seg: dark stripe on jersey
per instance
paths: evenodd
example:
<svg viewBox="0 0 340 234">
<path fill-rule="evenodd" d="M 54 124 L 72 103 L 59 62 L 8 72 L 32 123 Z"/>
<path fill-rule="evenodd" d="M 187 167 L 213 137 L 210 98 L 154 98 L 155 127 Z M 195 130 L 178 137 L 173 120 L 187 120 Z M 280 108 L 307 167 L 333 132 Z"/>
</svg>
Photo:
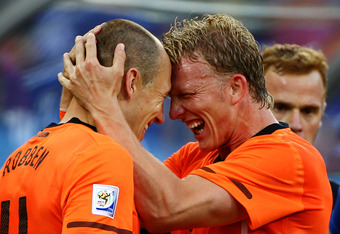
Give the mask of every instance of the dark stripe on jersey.
<svg viewBox="0 0 340 234">
<path fill-rule="evenodd" d="M 248 199 L 251 199 L 252 198 L 252 194 L 250 192 L 242 183 L 238 181 L 228 177 L 230 180 L 231 181 L 241 190 Z"/>
<path fill-rule="evenodd" d="M 96 127 L 93 126 L 84 122 L 83 122 L 77 118 L 75 117 L 72 118 L 72 119 L 67 122 L 68 123 L 72 123 L 81 124 L 86 126 L 90 128 L 94 131 L 97 132 L 97 131 Z M 45 128 L 48 128 L 58 126 L 63 124 L 61 124 L 52 123 Z"/>
<path fill-rule="evenodd" d="M 252 137 L 263 135 L 267 135 L 271 134 L 277 130 L 280 129 L 289 128 L 289 125 L 287 123 L 283 122 L 278 122 L 280 123 L 275 123 L 268 126 L 263 129 Z"/>
<path fill-rule="evenodd" d="M 289 128 L 288 124 L 284 122 L 278 122 L 280 123 L 275 123 L 268 126 L 263 129 L 253 136 L 253 137 L 257 136 L 273 134 L 272 133 L 279 129 Z M 233 179 L 229 178 L 244 194 L 248 199 L 252 199 L 252 195 L 246 187 L 240 182 Z M 216 174 L 216 172 L 210 168 L 208 167 L 202 167 L 201 169 L 208 172 Z M 213 163 L 224 161 L 219 154 L 214 161 Z"/>
<path fill-rule="evenodd" d="M 208 167 L 201 167 L 203 168 L 199 168 L 201 169 L 208 172 L 216 174 L 216 172 L 210 168 Z"/>
<path fill-rule="evenodd" d="M 100 223 L 92 222 L 78 221 L 80 222 L 71 222 L 67 224 L 67 228 L 71 228 L 86 227 L 94 228 L 109 231 L 113 231 L 119 234 L 132 234 L 132 231 L 124 229 L 120 229 L 113 226 L 108 225 Z"/>
</svg>

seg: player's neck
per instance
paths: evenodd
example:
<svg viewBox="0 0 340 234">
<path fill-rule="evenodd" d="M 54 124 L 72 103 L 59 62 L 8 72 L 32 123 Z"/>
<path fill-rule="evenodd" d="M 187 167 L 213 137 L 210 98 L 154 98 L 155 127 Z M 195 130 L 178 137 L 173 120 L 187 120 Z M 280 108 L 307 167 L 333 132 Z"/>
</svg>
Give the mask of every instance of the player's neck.
<svg viewBox="0 0 340 234">
<path fill-rule="evenodd" d="M 61 121 L 59 122 L 61 123 L 65 123 L 69 121 L 71 119 L 75 117 L 88 124 L 95 126 L 93 119 L 88 111 L 78 104 L 78 102 L 73 98 L 67 110 L 65 115 Z"/>
<path fill-rule="evenodd" d="M 275 118 L 271 111 L 265 107 L 261 108 L 260 104 L 256 105 L 252 104 L 247 106 L 238 112 L 244 111 L 241 113 L 233 124 L 235 127 L 233 133 L 230 138 L 231 139 L 219 148 L 219 153 L 223 160 L 231 152 L 238 148 L 239 146 L 266 127 L 274 123 L 279 122 Z M 252 113 L 249 117 L 248 111 Z"/>
</svg>

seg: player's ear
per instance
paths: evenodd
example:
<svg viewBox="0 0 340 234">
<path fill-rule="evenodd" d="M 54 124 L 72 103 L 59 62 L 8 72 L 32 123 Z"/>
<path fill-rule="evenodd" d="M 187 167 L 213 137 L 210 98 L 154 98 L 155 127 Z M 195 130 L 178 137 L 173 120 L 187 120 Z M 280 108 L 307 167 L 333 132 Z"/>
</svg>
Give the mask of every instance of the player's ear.
<svg viewBox="0 0 340 234">
<path fill-rule="evenodd" d="M 231 100 L 232 104 L 236 104 L 245 96 L 247 88 L 247 81 L 245 77 L 243 75 L 239 74 L 235 74 L 230 78 L 229 85 L 229 91 L 231 96 Z"/>
<path fill-rule="evenodd" d="M 122 87 L 124 87 L 125 90 L 124 90 L 127 95 L 128 98 L 131 99 L 133 94 L 137 91 L 138 83 L 139 81 L 140 83 L 141 77 L 140 72 L 135 68 L 130 68 L 126 73 L 125 78 L 123 81 Z"/>
</svg>

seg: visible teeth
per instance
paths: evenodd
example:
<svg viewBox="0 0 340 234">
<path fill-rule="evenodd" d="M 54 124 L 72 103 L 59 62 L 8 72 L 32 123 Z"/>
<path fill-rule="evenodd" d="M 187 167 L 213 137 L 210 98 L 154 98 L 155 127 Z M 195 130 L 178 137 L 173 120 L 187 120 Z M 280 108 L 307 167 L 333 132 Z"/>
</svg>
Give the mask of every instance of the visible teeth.
<svg viewBox="0 0 340 234">
<path fill-rule="evenodd" d="M 187 123 L 187 127 L 193 131 L 195 135 L 199 135 L 204 131 L 204 127 L 205 125 L 204 121 L 200 120 L 196 120 L 194 121 L 193 121 L 189 123 Z"/>
<path fill-rule="evenodd" d="M 196 130 L 196 135 L 198 135 L 202 133 L 203 131 L 203 129 L 199 129 L 201 130 Z"/>
<path fill-rule="evenodd" d="M 201 122 L 196 122 L 194 123 L 189 124 L 186 126 L 190 129 L 194 128 L 200 125 L 201 124 L 203 123 Z"/>
</svg>

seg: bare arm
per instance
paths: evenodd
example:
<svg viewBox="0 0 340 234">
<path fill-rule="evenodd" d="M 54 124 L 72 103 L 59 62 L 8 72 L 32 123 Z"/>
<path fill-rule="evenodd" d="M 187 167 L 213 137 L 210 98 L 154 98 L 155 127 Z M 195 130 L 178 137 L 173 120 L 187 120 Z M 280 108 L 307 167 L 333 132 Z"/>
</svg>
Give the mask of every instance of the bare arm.
<svg viewBox="0 0 340 234">
<path fill-rule="evenodd" d="M 92 115 L 100 132 L 109 136 L 128 149 L 134 159 L 135 199 L 138 212 L 145 227 L 151 231 L 159 232 L 205 226 L 209 226 L 232 223 L 245 218 L 246 213 L 243 207 L 225 190 L 213 183 L 199 176 L 190 176 L 183 180 L 178 178 L 157 159 L 144 149 L 131 130 L 121 111 L 116 97 L 118 92 L 123 74 L 123 67 L 125 56 L 123 50 L 116 48 L 113 66 L 109 68 L 100 66 L 96 58 L 95 41 L 93 34 L 88 36 L 88 41 L 86 45 L 86 59 L 84 55 L 84 42 L 78 38 L 76 42 L 77 65 L 73 66 L 72 62 L 68 59 L 65 60 L 65 67 L 68 71 L 70 81 L 61 74 L 58 75 L 60 82 L 75 95 Z M 117 77 L 113 84 L 112 77 Z"/>
</svg>

